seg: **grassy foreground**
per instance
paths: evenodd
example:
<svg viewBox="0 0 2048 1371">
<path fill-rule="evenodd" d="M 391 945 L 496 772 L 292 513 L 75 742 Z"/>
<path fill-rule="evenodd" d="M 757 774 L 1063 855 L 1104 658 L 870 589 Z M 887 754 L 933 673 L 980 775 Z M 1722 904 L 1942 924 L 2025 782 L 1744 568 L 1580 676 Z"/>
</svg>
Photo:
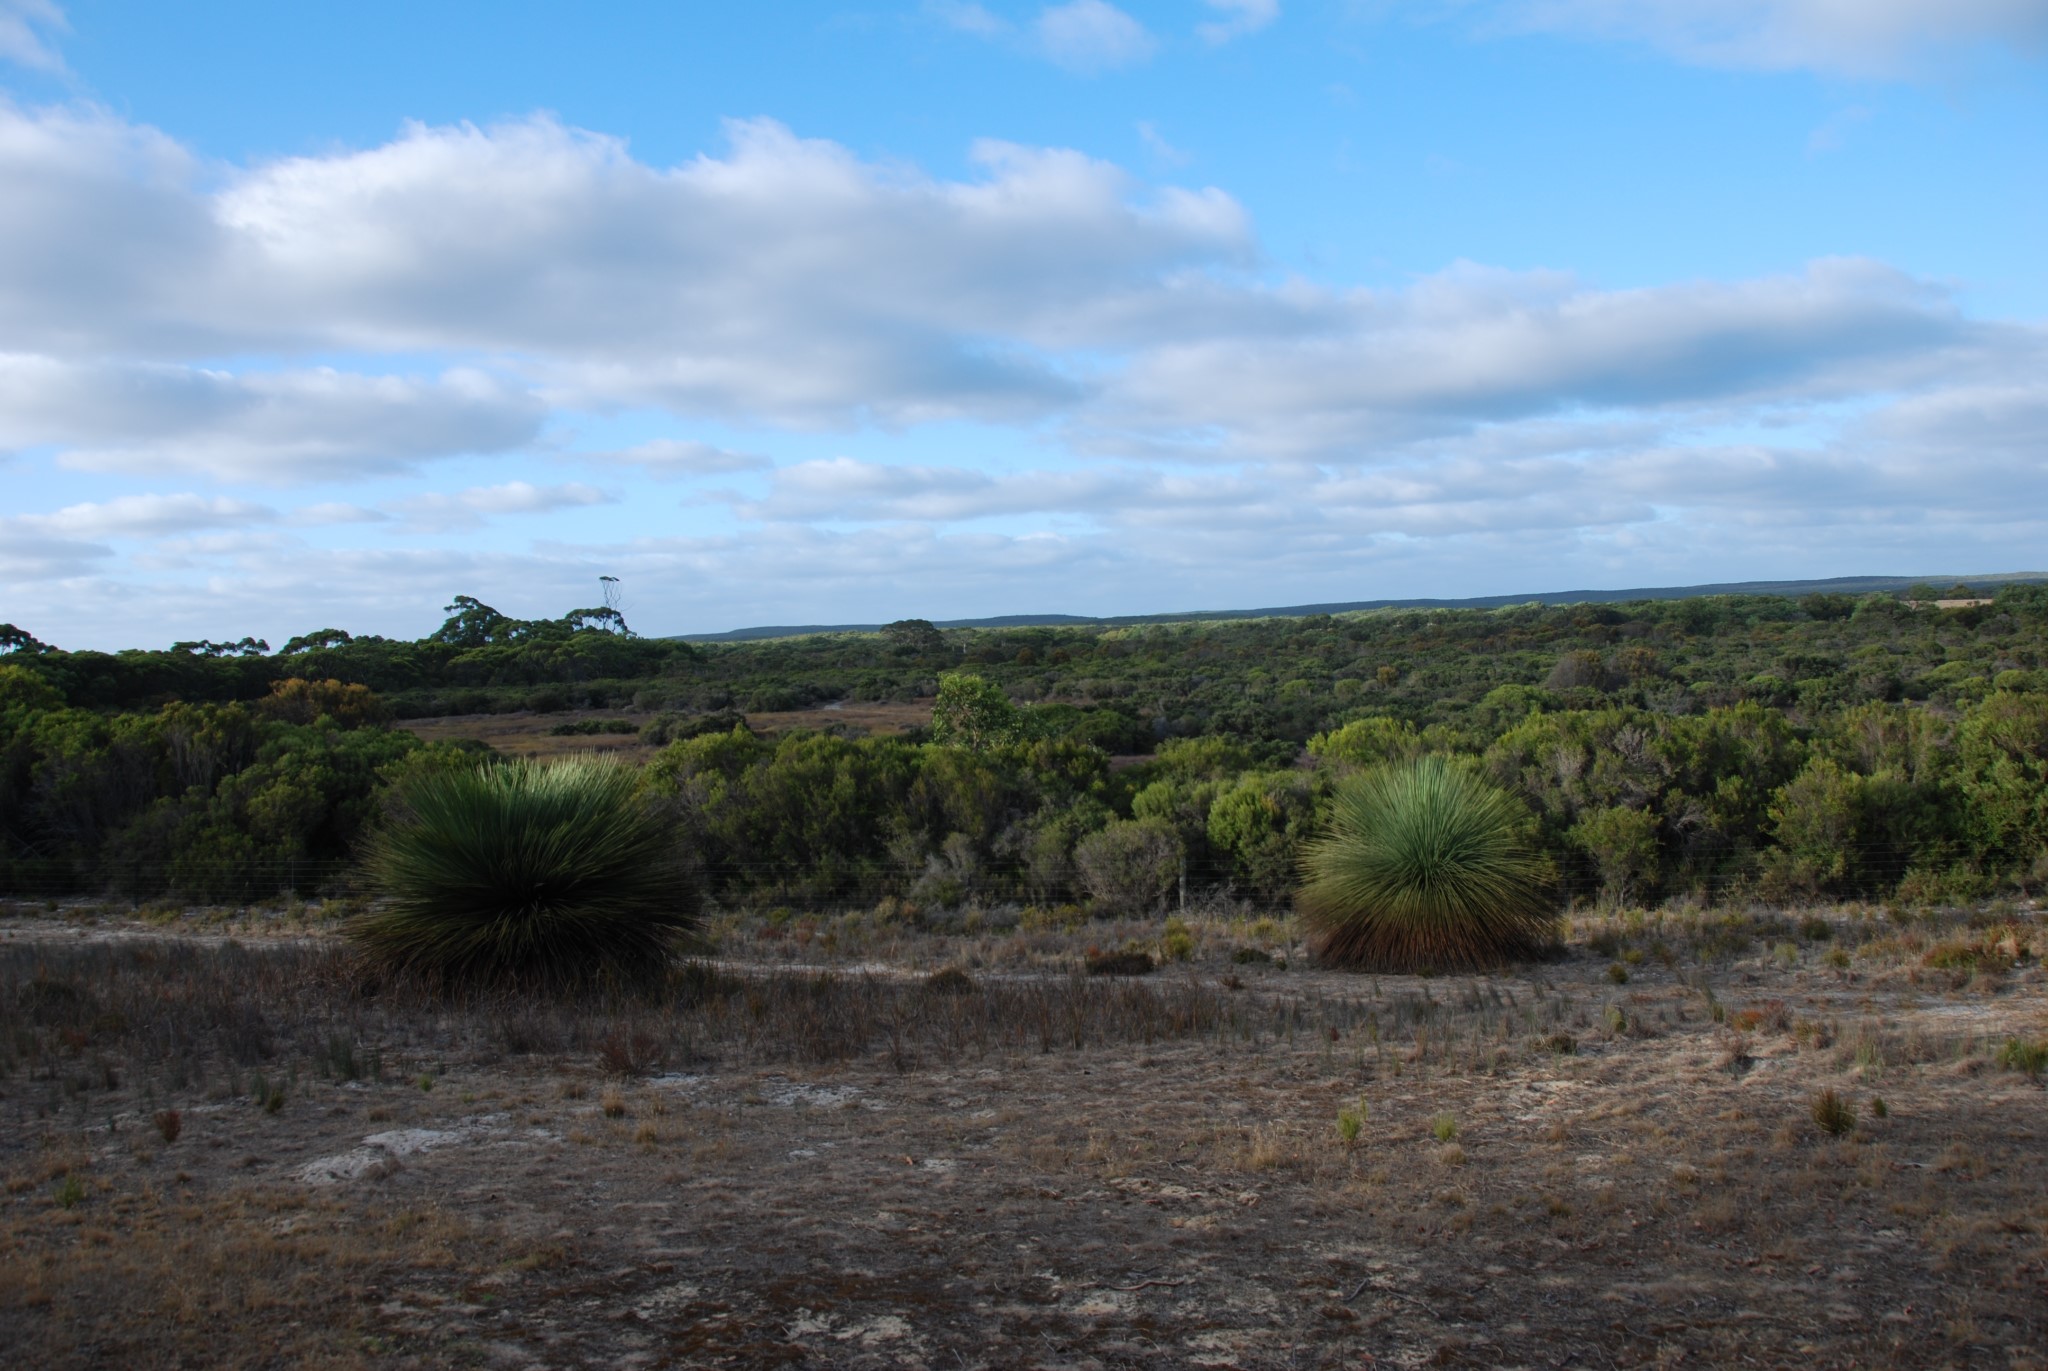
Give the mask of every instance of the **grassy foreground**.
<svg viewBox="0 0 2048 1371">
<path fill-rule="evenodd" d="M 2037 914 L 2027 907 L 1922 917 L 1853 908 L 1730 915 L 1671 912 L 1577 920 L 1562 959 L 1485 976 L 1371 978 L 1307 969 L 1290 927 L 1218 913 L 1165 924 L 956 931 L 729 921 L 719 964 L 679 975 L 657 996 L 544 1003 L 506 994 L 450 1003 L 363 992 L 317 919 L 277 933 L 251 922 L 144 927 L 110 916 L 0 918 L 0 1342 L 46 1365 L 1122 1366 L 1593 1365 L 2041 1366 L 2048 1230 L 2041 1157 L 2048 1008 Z M 1136 943 L 1170 959 L 1149 978 L 1077 975 L 1092 945 Z M 1828 1089 L 1850 1119 L 1814 1108 Z"/>
</svg>

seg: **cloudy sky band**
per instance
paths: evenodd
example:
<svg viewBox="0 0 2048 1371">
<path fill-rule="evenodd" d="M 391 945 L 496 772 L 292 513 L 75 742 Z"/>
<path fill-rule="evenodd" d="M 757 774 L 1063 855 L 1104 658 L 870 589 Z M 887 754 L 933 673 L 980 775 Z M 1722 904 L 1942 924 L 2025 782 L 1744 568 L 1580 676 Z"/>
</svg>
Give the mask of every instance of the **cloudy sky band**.
<svg viewBox="0 0 2048 1371">
<path fill-rule="evenodd" d="M 42 0 L 0 0 L 0 62 L 69 93 L 0 95 L 0 562 L 9 619 L 92 647 L 320 626 L 419 632 L 449 594 L 490 592 L 525 614 L 586 602 L 597 574 L 626 575 L 643 629 L 680 632 L 753 622 L 1056 610 L 1108 612 L 1667 580 L 1887 571 L 2023 561 L 2047 531 L 2048 327 L 1962 281 L 1853 250 L 1793 256 L 1760 273 L 1605 285 L 1597 261 L 1518 267 L 1449 259 L 1391 286 L 1308 272 L 1277 255 L 1260 209 L 1148 125 L 1151 164 L 960 130 L 960 172 L 938 171 L 764 114 L 728 118 L 719 141 L 668 163 L 548 112 L 399 126 L 386 140 L 234 162 L 84 92 L 70 57 L 75 17 Z M 2033 0 L 1441 3 L 1382 6 L 1379 24 L 1450 28 L 1478 47 L 1560 35 L 1615 54 L 1780 80 L 1953 83 L 1974 62 L 2038 64 L 2048 8 Z M 1306 19 L 1272 0 L 1211 0 L 1170 10 L 1079 0 L 1052 6 L 908 5 L 900 17 L 976 52 L 1096 86 L 1257 47 Z"/>
</svg>

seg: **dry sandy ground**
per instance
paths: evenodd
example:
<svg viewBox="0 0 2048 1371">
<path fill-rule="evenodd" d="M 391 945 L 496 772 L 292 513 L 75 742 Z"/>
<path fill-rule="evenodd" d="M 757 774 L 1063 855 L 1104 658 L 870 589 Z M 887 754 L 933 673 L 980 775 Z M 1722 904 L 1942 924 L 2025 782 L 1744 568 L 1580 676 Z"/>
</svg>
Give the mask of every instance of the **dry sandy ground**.
<svg viewBox="0 0 2048 1371">
<path fill-rule="evenodd" d="M 1136 983 L 1064 978 L 1041 1004 L 1051 1037 L 991 1029 L 975 1007 L 1056 973 L 984 966 L 970 988 L 764 970 L 697 1008 L 527 1023 L 514 1011 L 363 1008 L 365 990 L 322 999 L 319 939 L 169 952 L 180 940 L 118 922 L 0 921 L 0 996 L 10 1037 L 0 1076 L 0 1340 L 28 1365 L 1067 1367 L 2048 1366 L 2048 1096 L 2034 1075 L 2000 1064 L 2005 1041 L 2048 1039 L 2048 979 L 2025 942 L 2039 928 L 2025 912 L 2002 930 L 1863 928 L 1711 958 L 1647 929 L 1514 975 L 1383 980 L 1231 961 L 1232 930 L 1205 927 L 1197 960 Z M 2010 935 L 2022 955 L 1958 972 L 1938 949 Z M 1814 1126 L 1811 1101 L 1828 1086 L 1857 1107 L 1855 1128 L 1834 1138 Z M 89 956 L 142 956 L 142 967 L 93 990 Z M 152 1011 L 145 972 L 182 986 L 190 1008 Z M 1110 1005 L 1077 1049 L 1054 1019 Z M 808 1004 L 829 1028 L 824 1040 L 776 1017 Z M 1607 971 L 1651 944 L 1624 986 Z M 69 978 L 85 1000 L 31 987 Z M 219 955 L 233 995 L 206 978 Z M 175 1142 L 153 1119 L 178 1111 Z"/>
<path fill-rule="evenodd" d="M 481 741 L 508 755 L 546 758 L 574 752 L 607 751 L 641 759 L 655 750 L 634 734 L 552 735 L 550 730 L 557 725 L 584 720 L 624 718 L 642 725 L 654 716 L 630 710 L 570 710 L 543 714 L 522 711 L 513 713 L 453 716 L 399 721 L 395 726 L 409 730 L 427 741 L 470 739 Z M 932 705 L 928 702 L 835 702 L 812 710 L 747 713 L 746 722 L 756 733 L 772 736 L 798 728 L 815 729 L 838 728 L 856 735 L 890 736 L 930 724 Z"/>
</svg>

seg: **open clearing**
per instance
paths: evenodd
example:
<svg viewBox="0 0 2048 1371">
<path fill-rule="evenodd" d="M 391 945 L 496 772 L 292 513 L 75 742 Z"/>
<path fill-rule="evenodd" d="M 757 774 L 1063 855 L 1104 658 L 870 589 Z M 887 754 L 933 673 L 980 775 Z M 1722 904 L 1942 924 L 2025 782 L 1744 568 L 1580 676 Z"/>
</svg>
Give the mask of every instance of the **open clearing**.
<svg viewBox="0 0 2048 1371">
<path fill-rule="evenodd" d="M 1085 946 L 1158 936 L 1158 925 L 923 933 L 858 915 L 786 926 L 730 918 L 720 926 L 719 969 L 681 974 L 660 1001 L 600 1004 L 432 1003 L 352 978 L 334 936 L 306 914 L 136 922 L 124 912 L 19 910 L 0 924 L 0 1343 L 33 1365 L 1229 1367 L 1765 1365 L 2048 1366 L 2048 1094 L 2008 1043 L 2048 1040 L 2038 912 L 2021 906 L 1968 917 L 1675 913 L 1576 921 L 1563 957 L 1502 975 L 1380 979 L 1306 969 L 1275 921 L 1195 917 L 1195 954 L 1140 980 L 1075 975 Z M 1832 1086 L 1857 1112 L 1838 1138 L 1815 1126 L 1813 1098 Z"/>
<path fill-rule="evenodd" d="M 505 755 L 543 759 L 582 752 L 616 752 L 632 760 L 643 760 L 658 750 L 635 734 L 557 734 L 551 731 L 565 724 L 621 719 L 644 725 L 656 716 L 628 709 L 580 709 L 541 713 L 524 711 L 401 720 L 394 724 L 428 741 L 480 740 Z M 835 702 L 808 710 L 748 713 L 744 716 L 750 729 L 771 738 L 796 729 L 835 730 L 847 736 L 893 736 L 931 724 L 931 700 L 905 702 Z"/>
</svg>

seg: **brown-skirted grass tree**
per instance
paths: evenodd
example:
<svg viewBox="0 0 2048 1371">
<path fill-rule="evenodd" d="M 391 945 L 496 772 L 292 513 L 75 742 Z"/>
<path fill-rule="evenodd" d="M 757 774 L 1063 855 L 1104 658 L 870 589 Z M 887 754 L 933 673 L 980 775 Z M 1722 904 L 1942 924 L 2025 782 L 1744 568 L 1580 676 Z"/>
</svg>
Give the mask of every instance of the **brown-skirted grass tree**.
<svg viewBox="0 0 2048 1371">
<path fill-rule="evenodd" d="M 527 761 L 419 773 L 400 783 L 398 812 L 373 839 L 368 866 L 379 901 L 350 924 L 349 933 L 366 958 L 381 969 L 448 985 L 580 987 L 627 985 L 658 978 L 697 928 L 697 900 L 678 864 L 674 828 L 643 794 L 638 770 L 598 755 L 546 763 Z"/>
<path fill-rule="evenodd" d="M 1555 919 L 1545 893 L 1550 867 L 1530 841 L 1531 817 L 1522 803 L 1469 768 L 1441 755 L 1386 765 L 1340 784 L 1333 803 L 1328 833 L 1307 848 L 1298 906 L 1314 953 L 1331 964 L 1392 971 L 1445 970 L 1497 963 L 1532 954 L 1554 935 Z"/>
</svg>

